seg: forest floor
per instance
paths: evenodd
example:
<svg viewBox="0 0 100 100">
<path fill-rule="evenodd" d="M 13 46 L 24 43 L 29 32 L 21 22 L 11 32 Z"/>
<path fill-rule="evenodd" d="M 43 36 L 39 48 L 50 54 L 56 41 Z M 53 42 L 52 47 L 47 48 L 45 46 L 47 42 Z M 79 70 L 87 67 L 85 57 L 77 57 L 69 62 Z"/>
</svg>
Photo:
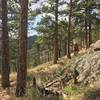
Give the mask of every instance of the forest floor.
<svg viewBox="0 0 100 100">
<path fill-rule="evenodd" d="M 66 68 L 68 69 L 74 65 L 77 59 L 85 53 L 87 52 L 87 51 L 83 49 L 82 52 L 81 50 L 78 56 L 73 56 L 72 59 L 67 59 L 67 57 L 66 56 L 61 58 L 60 60 L 59 58 L 58 64 L 53 65 L 52 62 L 48 62 L 44 64 L 42 64 L 34 68 L 28 70 L 28 78 L 27 76 L 28 81 L 27 84 L 28 82 L 27 95 L 26 93 L 25 97 L 21 98 L 17 98 L 14 96 L 15 92 L 16 80 L 16 73 L 11 73 L 10 77 L 11 83 L 11 87 L 7 89 L 2 89 L 0 85 L 0 100 L 36 100 L 32 98 L 34 97 L 34 95 L 32 85 L 32 77 L 35 76 L 38 78 L 38 83 L 40 84 L 44 84 L 49 81 L 53 80 L 57 76 L 61 75 Z M 96 95 L 100 95 L 100 82 L 96 82 L 87 86 L 80 86 L 71 84 L 72 82 L 72 81 L 68 84 L 67 85 L 69 86 L 64 87 L 63 90 L 66 94 L 67 95 L 67 99 L 64 100 L 99 100 L 100 100 L 100 98 L 98 99 L 96 99 Z M 85 96 L 85 99 L 84 98 Z"/>
</svg>

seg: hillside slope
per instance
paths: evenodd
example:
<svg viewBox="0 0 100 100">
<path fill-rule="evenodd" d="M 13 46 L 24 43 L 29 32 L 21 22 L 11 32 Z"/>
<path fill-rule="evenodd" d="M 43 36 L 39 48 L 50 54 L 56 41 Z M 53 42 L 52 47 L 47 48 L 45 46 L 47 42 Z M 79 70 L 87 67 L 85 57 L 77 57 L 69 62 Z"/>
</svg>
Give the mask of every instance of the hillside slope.
<svg viewBox="0 0 100 100">
<path fill-rule="evenodd" d="M 49 84 L 50 86 L 47 88 L 52 90 L 49 90 L 49 92 L 55 93 L 55 90 L 57 93 L 53 94 L 58 96 L 56 97 L 60 97 L 57 95 L 58 92 L 58 94 L 62 95 L 63 99 L 66 100 L 100 100 L 100 62 L 100 45 L 100 40 L 95 43 L 96 44 L 91 45 L 91 48 L 86 51 L 87 50 L 80 51 L 80 52 L 77 56 L 73 56 L 72 59 L 67 59 L 67 57 L 63 57 L 59 59 L 58 64 L 53 65 L 52 62 L 48 62 L 44 64 L 38 66 L 34 68 L 28 70 L 27 83 L 28 83 L 27 90 L 27 94 L 23 99 L 23 100 L 35 100 L 34 98 L 34 94 L 36 91 L 34 92 L 35 89 L 33 89 L 33 79 L 35 76 L 38 87 L 39 86 L 43 86 L 43 87 Z M 0 98 L 4 98 L 4 100 L 22 100 L 22 99 L 23 98 L 17 98 L 14 96 L 16 80 L 16 73 L 12 73 L 11 75 L 12 87 L 6 90 L 2 90 L 4 89 L 0 88 Z M 67 80 L 64 78 L 63 77 L 64 75 L 68 75 L 71 73 L 72 77 L 71 80 Z M 43 97 L 43 100 L 45 100 L 44 97 L 47 100 L 54 100 L 52 99 L 47 99 L 48 98 L 48 95 L 45 94 L 45 96 L 41 96 L 41 98 Z M 75 79 L 73 78 L 76 78 L 78 83 L 76 84 L 74 84 Z M 75 75 L 75 71 L 79 72 L 78 73 L 78 75 Z M 88 84 L 82 84 L 84 83 L 90 83 Z M 49 96 L 50 98 L 51 93 Z M 60 99 L 56 99 L 58 100 Z"/>
</svg>

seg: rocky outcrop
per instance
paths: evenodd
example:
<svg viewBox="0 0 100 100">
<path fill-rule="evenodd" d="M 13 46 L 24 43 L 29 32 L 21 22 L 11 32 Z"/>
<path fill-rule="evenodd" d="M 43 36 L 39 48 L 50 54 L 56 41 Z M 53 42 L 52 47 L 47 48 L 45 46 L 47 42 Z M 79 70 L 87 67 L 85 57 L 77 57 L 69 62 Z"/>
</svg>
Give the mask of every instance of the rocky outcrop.
<svg viewBox="0 0 100 100">
<path fill-rule="evenodd" d="M 93 83 L 92 82 L 100 79 L 100 40 L 97 41 L 97 42 L 91 45 L 91 50 L 92 51 L 88 52 L 81 57 L 76 61 L 75 70 L 78 74 L 76 78 L 78 82 L 81 82 L 85 84 L 89 83 Z"/>
<path fill-rule="evenodd" d="M 100 51 L 100 40 L 98 40 L 98 41 L 90 46 L 90 48 L 94 50 L 95 51 Z"/>
</svg>

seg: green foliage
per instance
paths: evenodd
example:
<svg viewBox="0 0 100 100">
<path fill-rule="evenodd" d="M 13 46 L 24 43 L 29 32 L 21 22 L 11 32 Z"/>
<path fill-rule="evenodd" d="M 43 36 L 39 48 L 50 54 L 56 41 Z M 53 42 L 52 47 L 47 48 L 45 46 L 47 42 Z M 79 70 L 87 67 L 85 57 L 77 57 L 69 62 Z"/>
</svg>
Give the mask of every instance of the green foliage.
<svg viewBox="0 0 100 100">
<path fill-rule="evenodd" d="M 70 95 L 74 94 L 78 94 L 81 93 L 81 89 L 77 87 L 73 86 L 69 86 L 65 88 L 64 91 L 66 94 Z"/>
<path fill-rule="evenodd" d="M 31 49 L 34 42 L 36 41 L 37 37 L 35 34 L 34 36 L 32 36 L 28 37 L 28 49 Z"/>
<path fill-rule="evenodd" d="M 36 91 L 32 86 L 29 90 L 28 88 L 27 95 L 29 98 L 29 100 L 37 100 L 37 95 Z"/>
</svg>

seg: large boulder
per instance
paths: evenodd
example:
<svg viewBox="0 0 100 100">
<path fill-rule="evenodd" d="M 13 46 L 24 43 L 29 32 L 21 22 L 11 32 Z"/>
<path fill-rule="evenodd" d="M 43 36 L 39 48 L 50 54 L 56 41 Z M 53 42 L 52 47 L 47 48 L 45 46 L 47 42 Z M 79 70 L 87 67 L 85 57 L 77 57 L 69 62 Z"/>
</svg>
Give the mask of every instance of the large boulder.
<svg viewBox="0 0 100 100">
<path fill-rule="evenodd" d="M 93 49 L 95 51 L 100 51 L 100 40 L 98 40 L 98 41 L 90 46 L 92 50 Z"/>
<path fill-rule="evenodd" d="M 75 66 L 75 70 L 78 74 L 77 78 L 76 76 L 77 81 L 85 84 L 88 83 L 92 83 L 92 82 L 97 80 L 100 79 L 100 49 L 99 51 L 100 47 L 100 40 L 97 41 L 97 42 L 92 45 L 91 45 L 94 51 L 93 52 L 89 52 L 88 54 L 88 52 L 78 59 Z"/>
</svg>

